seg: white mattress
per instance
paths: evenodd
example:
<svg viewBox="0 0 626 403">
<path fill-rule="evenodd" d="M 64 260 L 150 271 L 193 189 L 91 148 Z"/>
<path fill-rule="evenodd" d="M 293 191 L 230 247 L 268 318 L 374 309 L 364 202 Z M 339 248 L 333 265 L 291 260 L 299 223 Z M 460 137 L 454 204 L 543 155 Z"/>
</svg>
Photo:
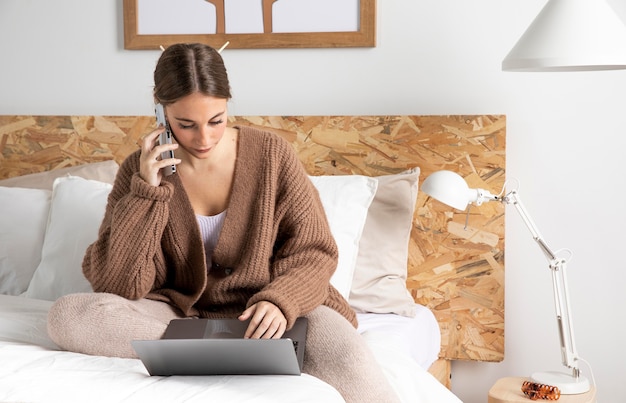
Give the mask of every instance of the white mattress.
<svg viewBox="0 0 626 403">
<path fill-rule="evenodd" d="M 17 296 L 0 295 L 0 402 L 28 401 L 33 402 L 92 402 L 199 401 L 258 402 L 344 402 L 338 392 L 328 384 L 307 374 L 299 376 L 192 376 L 150 377 L 140 360 L 92 356 L 62 351 L 48 337 L 46 331 L 46 318 L 51 302 L 29 299 Z M 359 330 L 372 349 L 388 379 L 404 402 L 424 402 L 443 403 L 460 401 L 425 370 L 436 358 L 439 351 L 439 330 L 431 312 L 421 306 L 415 319 L 393 315 L 359 314 L 360 325 Z"/>
</svg>

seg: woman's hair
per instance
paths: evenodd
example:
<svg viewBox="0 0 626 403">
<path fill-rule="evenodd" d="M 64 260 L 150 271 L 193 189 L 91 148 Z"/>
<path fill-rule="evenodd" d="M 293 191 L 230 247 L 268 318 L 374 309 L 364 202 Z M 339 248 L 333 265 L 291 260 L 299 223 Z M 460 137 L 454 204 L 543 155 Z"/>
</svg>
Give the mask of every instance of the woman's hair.
<svg viewBox="0 0 626 403">
<path fill-rule="evenodd" d="M 193 43 L 191 44 L 175 44 L 164 50 L 157 63 L 154 73 L 154 94 L 155 102 L 165 105 L 175 102 L 181 98 L 196 92 L 209 96 L 226 99 L 231 99 L 230 88 L 227 73 L 221 55 L 213 48 L 203 44 Z"/>
</svg>

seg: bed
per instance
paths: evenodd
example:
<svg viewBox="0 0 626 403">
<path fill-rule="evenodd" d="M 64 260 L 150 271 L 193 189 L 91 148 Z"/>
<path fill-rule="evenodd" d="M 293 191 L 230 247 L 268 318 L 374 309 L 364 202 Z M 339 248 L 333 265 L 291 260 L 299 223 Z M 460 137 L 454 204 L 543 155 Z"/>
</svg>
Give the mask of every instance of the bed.
<svg viewBox="0 0 626 403">
<path fill-rule="evenodd" d="M 419 181 L 437 169 L 452 169 L 462 174 L 470 184 L 498 192 L 504 182 L 505 117 L 500 115 L 464 116 L 230 116 L 229 124 L 257 126 L 275 132 L 292 143 L 320 194 L 339 249 L 339 265 L 332 282 L 358 313 L 359 329 L 403 402 L 460 402 L 450 391 L 451 360 L 502 361 L 504 341 L 504 210 L 499 206 L 481 206 L 470 211 L 472 227 L 465 225 L 466 213 L 454 212 L 419 192 Z M 79 270 L 83 251 L 94 238 L 118 164 L 137 147 L 138 139 L 155 125 L 152 116 L 0 116 L 0 349 L 0 401 L 207 401 L 343 401 L 335 389 L 311 376 L 261 376 L 149 377 L 140 360 L 90 356 L 62 351 L 48 338 L 45 327 L 47 310 L 59 295 L 91 289 Z"/>
</svg>

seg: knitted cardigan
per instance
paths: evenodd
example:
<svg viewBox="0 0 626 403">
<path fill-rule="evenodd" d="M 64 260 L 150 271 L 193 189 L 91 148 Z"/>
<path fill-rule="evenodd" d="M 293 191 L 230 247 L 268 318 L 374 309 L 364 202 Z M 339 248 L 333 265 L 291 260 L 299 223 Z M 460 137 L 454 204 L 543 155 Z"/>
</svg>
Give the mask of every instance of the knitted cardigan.
<svg viewBox="0 0 626 403">
<path fill-rule="evenodd" d="M 291 328 L 295 320 L 322 304 L 334 309 L 356 326 L 356 315 L 347 302 L 329 282 L 337 264 L 338 250 L 332 235 L 318 194 L 289 143 L 277 135 L 244 126 L 239 128 L 238 149 L 233 183 L 225 220 L 213 257 L 213 266 L 207 271 L 204 249 L 196 217 L 178 174 L 165 177 L 159 187 L 151 186 L 139 177 L 139 151 L 130 155 L 121 165 L 109 197 L 97 240 L 88 247 L 83 263 L 83 272 L 95 291 L 113 293 L 132 300 L 143 298 L 165 301 L 177 307 L 187 316 L 214 317 L 236 317 L 247 307 L 260 301 L 270 301 L 280 308 L 287 320 L 287 327 Z"/>
</svg>

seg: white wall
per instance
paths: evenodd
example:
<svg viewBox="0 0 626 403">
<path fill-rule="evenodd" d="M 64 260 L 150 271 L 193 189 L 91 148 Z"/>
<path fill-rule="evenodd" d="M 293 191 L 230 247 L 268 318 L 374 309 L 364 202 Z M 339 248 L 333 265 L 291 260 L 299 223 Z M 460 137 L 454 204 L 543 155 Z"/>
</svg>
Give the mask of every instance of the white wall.
<svg viewBox="0 0 626 403">
<path fill-rule="evenodd" d="M 234 96 L 229 112 L 240 115 L 391 114 L 507 114 L 507 175 L 519 179 L 523 200 L 550 245 L 556 249 L 566 247 L 574 250 L 569 276 L 579 354 L 593 365 L 601 402 L 612 402 L 626 393 L 619 360 L 624 358 L 622 332 L 624 316 L 626 272 L 622 258 L 623 228 L 626 218 L 623 201 L 626 93 L 626 71 L 574 73 L 506 73 L 500 71 L 500 62 L 545 2 L 541 0 L 386 0 L 378 2 L 378 46 L 370 49 L 227 50 L 223 54 L 229 69 Z M 2 0 L 0 10 L 0 114 L 73 114 L 130 115 L 151 113 L 152 72 L 158 51 L 123 51 L 122 1 L 38 0 Z M 514 210 L 510 208 L 506 220 L 506 351 L 503 363 L 460 362 L 453 365 L 453 390 L 467 403 L 485 402 L 489 387 L 501 376 L 525 376 L 537 370 L 561 370 L 549 274 L 544 258 Z M 626 3 L 612 0 L 621 17 L 626 20 Z"/>
</svg>

